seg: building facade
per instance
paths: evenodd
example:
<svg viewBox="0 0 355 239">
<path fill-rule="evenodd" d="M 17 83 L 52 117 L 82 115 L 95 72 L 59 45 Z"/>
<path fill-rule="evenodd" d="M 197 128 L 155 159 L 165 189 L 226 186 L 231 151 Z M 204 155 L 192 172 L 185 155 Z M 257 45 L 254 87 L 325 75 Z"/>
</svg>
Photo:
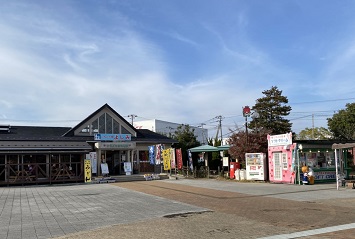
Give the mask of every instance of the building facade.
<svg viewBox="0 0 355 239">
<path fill-rule="evenodd" d="M 178 127 L 182 125 L 182 124 L 175 123 L 154 119 L 150 120 L 140 121 L 133 122 L 135 123 L 133 124 L 136 129 L 147 129 L 157 133 L 171 137 L 173 136 Z M 189 127 L 194 130 L 194 134 L 196 138 L 202 145 L 207 144 L 208 136 L 208 129 L 205 129 L 201 127 L 197 127 L 191 126 Z"/>
<path fill-rule="evenodd" d="M 129 165 L 133 174 L 144 172 L 154 172 L 154 165 L 149 165 L 148 152 L 148 145 L 164 144 L 167 149 L 177 142 L 169 137 L 158 134 L 146 129 L 136 129 L 113 109 L 109 105 L 105 104 L 73 128 L 67 127 L 10 126 L 2 126 L 0 132 L 0 184 L 33 184 L 67 182 L 79 182 L 84 181 L 84 160 L 92 156 L 95 158 L 92 172 L 98 176 L 102 175 L 102 163 L 106 164 L 109 175 L 115 175 L 126 174 L 125 166 Z M 97 135 L 106 135 L 127 136 L 127 138 L 103 139 L 98 138 Z"/>
</svg>

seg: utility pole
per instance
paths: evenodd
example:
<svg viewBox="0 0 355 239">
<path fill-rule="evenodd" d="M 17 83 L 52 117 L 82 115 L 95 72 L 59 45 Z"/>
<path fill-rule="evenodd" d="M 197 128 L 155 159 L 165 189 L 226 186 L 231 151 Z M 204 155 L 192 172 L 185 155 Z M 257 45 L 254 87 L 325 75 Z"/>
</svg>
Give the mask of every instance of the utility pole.
<svg viewBox="0 0 355 239">
<path fill-rule="evenodd" d="M 219 116 L 214 117 L 217 119 L 218 119 L 219 124 L 218 127 L 218 131 L 220 128 L 221 134 L 221 145 L 223 145 L 223 141 L 222 130 L 222 124 L 221 123 L 223 118 L 220 114 Z M 217 134 L 218 136 L 218 132 L 217 130 Z"/>
<path fill-rule="evenodd" d="M 127 116 L 131 119 L 131 124 L 133 127 L 133 122 L 135 118 L 135 117 L 139 117 L 137 115 L 131 114 Z"/>
</svg>

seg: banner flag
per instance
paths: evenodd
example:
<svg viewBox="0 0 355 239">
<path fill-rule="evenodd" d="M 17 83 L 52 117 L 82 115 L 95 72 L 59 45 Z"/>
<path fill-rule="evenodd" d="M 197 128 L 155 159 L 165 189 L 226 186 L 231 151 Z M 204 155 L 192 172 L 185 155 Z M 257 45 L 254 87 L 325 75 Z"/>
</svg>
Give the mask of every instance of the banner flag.
<svg viewBox="0 0 355 239">
<path fill-rule="evenodd" d="M 193 171 L 193 164 L 192 155 L 190 150 L 188 150 L 188 157 L 190 170 Z"/>
<path fill-rule="evenodd" d="M 170 151 L 171 150 L 167 149 L 162 151 L 163 153 L 163 158 L 164 170 L 170 170 Z"/>
<path fill-rule="evenodd" d="M 171 165 L 171 169 L 175 169 L 176 168 L 175 157 L 175 150 L 174 148 L 170 148 L 170 157 Z"/>
<path fill-rule="evenodd" d="M 181 147 L 180 149 L 176 149 L 177 166 L 178 169 L 182 169 L 183 167 L 183 163 L 182 156 Z"/>
<path fill-rule="evenodd" d="M 155 150 L 155 146 L 153 144 L 152 146 L 148 146 L 149 152 L 149 158 L 150 164 L 154 165 L 155 163 L 155 153 L 154 155 Z"/>
<path fill-rule="evenodd" d="M 91 169 L 91 160 L 89 159 L 85 159 L 84 162 L 84 180 L 85 178 L 84 182 L 86 183 L 90 183 L 91 181 L 91 175 L 92 177 L 91 172 L 92 174 Z"/>
<path fill-rule="evenodd" d="M 156 145 L 155 148 L 156 146 L 155 161 L 156 165 L 160 165 L 161 163 L 161 145 Z"/>
<path fill-rule="evenodd" d="M 96 152 L 90 152 L 89 155 L 91 162 L 91 169 L 93 174 L 96 174 L 97 172 L 97 156 Z"/>
</svg>

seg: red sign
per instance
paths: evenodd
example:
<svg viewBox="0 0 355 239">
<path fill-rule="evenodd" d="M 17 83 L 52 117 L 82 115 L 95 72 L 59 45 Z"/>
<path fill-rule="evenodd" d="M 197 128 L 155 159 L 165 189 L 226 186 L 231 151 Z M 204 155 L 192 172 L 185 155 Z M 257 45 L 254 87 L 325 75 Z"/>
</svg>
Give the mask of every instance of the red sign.
<svg viewBox="0 0 355 239">
<path fill-rule="evenodd" d="M 176 153 L 177 167 L 178 169 L 182 169 L 183 166 L 182 155 L 181 149 L 176 149 Z"/>
<path fill-rule="evenodd" d="M 243 116 L 245 117 L 250 115 L 251 111 L 250 107 L 249 106 L 245 106 L 244 108 L 243 106 Z"/>
</svg>

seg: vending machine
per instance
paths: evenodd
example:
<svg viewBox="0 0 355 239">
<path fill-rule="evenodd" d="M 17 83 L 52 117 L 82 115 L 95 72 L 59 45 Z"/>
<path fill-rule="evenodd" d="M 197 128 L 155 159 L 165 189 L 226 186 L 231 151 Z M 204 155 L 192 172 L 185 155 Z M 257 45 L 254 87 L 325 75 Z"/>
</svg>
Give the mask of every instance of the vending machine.
<svg viewBox="0 0 355 239">
<path fill-rule="evenodd" d="M 264 153 L 246 153 L 245 157 L 246 161 L 246 179 L 249 180 L 263 180 L 263 181 L 267 180 L 267 174 L 268 176 L 267 169 L 267 161 L 266 154 Z"/>
</svg>

